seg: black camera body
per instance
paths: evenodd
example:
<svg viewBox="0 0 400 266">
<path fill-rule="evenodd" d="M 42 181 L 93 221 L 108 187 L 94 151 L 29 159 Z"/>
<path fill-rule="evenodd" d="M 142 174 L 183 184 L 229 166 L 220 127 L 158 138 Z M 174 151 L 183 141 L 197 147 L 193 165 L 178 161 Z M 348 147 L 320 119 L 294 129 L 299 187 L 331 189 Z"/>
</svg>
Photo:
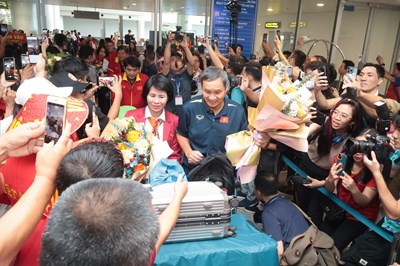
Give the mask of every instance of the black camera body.
<svg viewBox="0 0 400 266">
<path fill-rule="evenodd" d="M 370 137 L 365 141 L 360 141 L 350 137 L 345 144 L 347 153 L 349 155 L 353 155 L 356 153 L 366 153 L 370 154 L 372 150 L 375 152 L 378 162 L 383 163 L 389 158 L 391 150 L 390 144 L 390 140 L 387 136 L 383 135 L 378 135 L 374 138 Z"/>
<path fill-rule="evenodd" d="M 183 35 L 180 35 L 185 33 L 180 30 L 182 30 L 182 26 L 176 26 L 176 30 L 175 32 L 171 32 L 175 35 L 175 40 L 179 43 L 181 43 L 183 40 Z"/>
</svg>

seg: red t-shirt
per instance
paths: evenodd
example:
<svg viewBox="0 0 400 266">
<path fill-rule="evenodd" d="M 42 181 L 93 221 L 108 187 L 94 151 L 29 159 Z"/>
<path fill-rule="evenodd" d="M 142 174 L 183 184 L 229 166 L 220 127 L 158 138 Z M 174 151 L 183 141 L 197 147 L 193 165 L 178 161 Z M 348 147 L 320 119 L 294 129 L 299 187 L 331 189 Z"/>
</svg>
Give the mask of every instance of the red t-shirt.
<svg viewBox="0 0 400 266">
<path fill-rule="evenodd" d="M 378 194 L 370 201 L 370 203 L 365 206 L 362 206 L 357 203 L 352 196 L 351 192 L 342 186 L 340 180 L 337 189 L 337 193 L 339 198 L 353 208 L 359 212 L 371 221 L 375 222 L 379 211 L 379 203 L 380 205 Z M 363 192 L 366 187 L 369 187 L 376 190 L 377 188 L 376 182 L 374 176 L 365 184 L 358 180 L 361 174 L 350 174 L 350 176 L 354 181 L 361 192 Z M 346 213 L 346 218 L 352 220 L 357 221 L 359 220 L 355 218 L 348 213 Z M 335 164 L 337 160 L 337 156 L 334 161 Z"/>
<path fill-rule="evenodd" d="M 28 156 L 16 158 L 8 158 L 6 164 L 1 169 L 2 174 L 4 175 L 5 191 L 4 197 L 1 202 L 9 204 L 13 206 L 31 185 L 34 179 L 36 172 L 35 167 L 36 153 Z M 52 205 L 54 204 L 57 198 L 57 193 L 51 198 L 51 199 L 43 214 L 41 219 L 33 232 L 20 250 L 15 261 L 14 266 L 33 266 L 38 265 L 38 261 L 41 247 L 41 237 L 45 229 L 47 218 L 51 210 Z"/>
</svg>

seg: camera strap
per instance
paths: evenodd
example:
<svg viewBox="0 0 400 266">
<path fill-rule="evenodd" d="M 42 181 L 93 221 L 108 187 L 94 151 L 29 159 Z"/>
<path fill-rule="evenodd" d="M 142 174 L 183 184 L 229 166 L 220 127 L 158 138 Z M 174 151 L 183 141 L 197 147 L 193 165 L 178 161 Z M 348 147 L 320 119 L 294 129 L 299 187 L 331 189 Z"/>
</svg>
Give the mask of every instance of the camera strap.
<svg viewBox="0 0 400 266">
<path fill-rule="evenodd" d="M 330 192 L 325 189 L 325 187 L 318 187 L 317 190 L 326 196 L 344 210 L 357 219 L 372 230 L 391 243 L 394 237 L 388 233 L 371 221 L 357 211 L 341 200 L 336 196 Z M 285 163 L 293 170 L 299 175 L 304 178 L 307 178 L 307 173 L 302 170 L 283 154 L 282 158 Z"/>
</svg>

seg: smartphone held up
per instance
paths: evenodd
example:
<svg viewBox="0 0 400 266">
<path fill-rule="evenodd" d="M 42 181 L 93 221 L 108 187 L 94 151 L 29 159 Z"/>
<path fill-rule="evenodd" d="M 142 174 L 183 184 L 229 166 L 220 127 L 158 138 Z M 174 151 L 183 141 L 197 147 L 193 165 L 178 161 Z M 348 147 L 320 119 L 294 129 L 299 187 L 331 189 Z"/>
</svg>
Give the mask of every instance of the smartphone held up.
<svg viewBox="0 0 400 266">
<path fill-rule="evenodd" d="M 52 141 L 57 142 L 61 135 L 65 125 L 66 109 L 66 100 L 67 99 L 53 96 L 49 96 L 47 99 L 46 108 L 46 117 L 45 128 L 44 143 L 48 143 Z"/>
<path fill-rule="evenodd" d="M 15 79 L 14 75 L 15 69 L 15 58 L 11 57 L 5 57 L 3 60 L 3 67 L 5 74 L 5 79 L 8 80 L 13 80 Z"/>
</svg>

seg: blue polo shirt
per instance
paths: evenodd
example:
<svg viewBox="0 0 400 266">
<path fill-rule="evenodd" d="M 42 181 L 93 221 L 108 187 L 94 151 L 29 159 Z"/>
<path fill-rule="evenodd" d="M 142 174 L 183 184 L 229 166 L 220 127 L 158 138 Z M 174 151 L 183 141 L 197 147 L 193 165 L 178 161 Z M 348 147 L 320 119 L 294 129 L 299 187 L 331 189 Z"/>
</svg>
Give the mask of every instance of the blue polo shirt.
<svg viewBox="0 0 400 266">
<path fill-rule="evenodd" d="M 247 130 L 248 122 L 243 107 L 229 99 L 224 98 L 224 105 L 221 111 L 216 115 L 209 109 L 203 99 L 204 98 L 195 98 L 183 106 L 184 115 L 180 117 L 177 132 L 181 136 L 188 138 L 192 149 L 199 151 L 205 156 L 211 148 L 215 148 L 224 153 L 226 152 L 225 147 L 226 136 L 243 130 Z M 184 164 L 187 164 L 187 159 L 184 155 Z"/>
<path fill-rule="evenodd" d="M 266 234 L 271 236 L 274 240 L 278 241 L 282 240 L 285 250 L 289 245 L 291 240 L 298 235 L 304 233 L 309 227 L 308 223 L 304 217 L 301 213 L 292 203 L 287 200 L 281 195 L 277 195 L 269 200 L 264 206 L 264 209 L 262 215 L 263 230 Z"/>
</svg>

